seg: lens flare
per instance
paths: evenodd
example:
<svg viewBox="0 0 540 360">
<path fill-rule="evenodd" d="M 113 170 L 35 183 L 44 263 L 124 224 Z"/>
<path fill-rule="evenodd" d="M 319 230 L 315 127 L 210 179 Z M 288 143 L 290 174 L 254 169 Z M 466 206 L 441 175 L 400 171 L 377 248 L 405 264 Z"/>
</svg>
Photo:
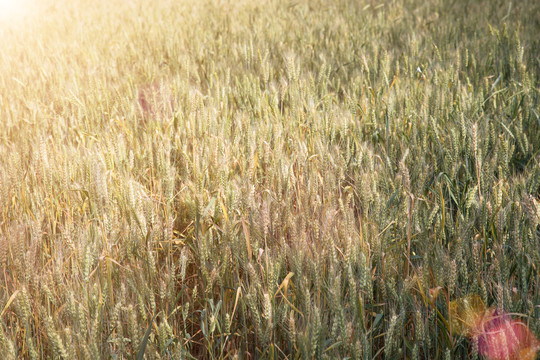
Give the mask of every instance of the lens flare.
<svg viewBox="0 0 540 360">
<path fill-rule="evenodd" d="M 518 320 L 512 319 L 510 315 L 494 308 L 487 308 L 478 295 L 470 295 L 450 302 L 449 312 L 451 317 L 450 322 L 454 333 L 467 336 L 478 341 L 478 350 L 481 355 L 490 360 L 535 360 L 537 351 L 540 349 L 540 343 L 529 329 L 526 324 Z"/>
</svg>

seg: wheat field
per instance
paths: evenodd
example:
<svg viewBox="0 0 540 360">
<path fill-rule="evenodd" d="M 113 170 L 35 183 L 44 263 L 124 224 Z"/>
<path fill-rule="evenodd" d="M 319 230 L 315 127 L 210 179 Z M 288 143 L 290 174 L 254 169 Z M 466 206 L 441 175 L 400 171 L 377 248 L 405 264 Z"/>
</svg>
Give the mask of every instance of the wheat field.
<svg viewBox="0 0 540 360">
<path fill-rule="evenodd" d="M 0 18 L 0 359 L 19 359 L 536 359 L 540 332 L 540 1 L 352 0 L 108 0 L 37 0 L 26 8 Z M 485 319 L 488 313 L 515 330 L 490 338 L 495 321 Z"/>
</svg>

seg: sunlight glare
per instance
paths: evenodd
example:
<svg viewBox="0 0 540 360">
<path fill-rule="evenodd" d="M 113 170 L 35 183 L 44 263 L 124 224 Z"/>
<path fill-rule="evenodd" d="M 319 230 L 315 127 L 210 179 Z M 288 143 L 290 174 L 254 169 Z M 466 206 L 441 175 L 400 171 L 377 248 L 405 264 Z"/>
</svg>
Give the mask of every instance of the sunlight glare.
<svg viewBox="0 0 540 360">
<path fill-rule="evenodd" d="M 23 16 L 26 11 L 29 5 L 28 1 L 24 0 L 0 0 L 0 21 L 12 21 Z"/>
</svg>

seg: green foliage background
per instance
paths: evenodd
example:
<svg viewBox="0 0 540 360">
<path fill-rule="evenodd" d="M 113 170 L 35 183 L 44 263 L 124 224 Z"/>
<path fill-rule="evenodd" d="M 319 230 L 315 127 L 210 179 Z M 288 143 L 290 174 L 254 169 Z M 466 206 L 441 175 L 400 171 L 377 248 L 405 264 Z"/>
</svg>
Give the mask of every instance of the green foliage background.
<svg viewBox="0 0 540 360">
<path fill-rule="evenodd" d="M 514 314 L 540 335 L 540 36 L 540 2 L 411 0 L 382 2 L 345 0 L 97 1 L 41 1 L 26 18 L 0 23 L 0 338 L 0 351 L 6 359 L 183 359 L 308 359 L 456 359 L 479 358 L 477 342 L 452 333 L 448 302 L 475 293 L 487 304 Z M 441 287 L 438 298 L 430 297 L 430 289 Z"/>
</svg>

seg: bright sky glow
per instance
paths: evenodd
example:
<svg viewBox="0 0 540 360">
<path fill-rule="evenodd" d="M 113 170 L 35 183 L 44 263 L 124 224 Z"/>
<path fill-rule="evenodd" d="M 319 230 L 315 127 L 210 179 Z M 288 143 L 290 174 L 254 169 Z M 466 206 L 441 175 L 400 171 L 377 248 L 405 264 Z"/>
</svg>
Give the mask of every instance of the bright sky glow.
<svg viewBox="0 0 540 360">
<path fill-rule="evenodd" d="M 0 0 L 0 21 L 4 22 L 7 21 L 13 21 L 24 16 L 24 13 L 28 10 L 30 5 L 28 0 Z"/>
<path fill-rule="evenodd" d="M 12 12 L 17 10 L 17 8 L 21 5 L 19 0 L 0 0 L 0 11 L 2 12 L 3 16 L 7 15 Z"/>
</svg>

